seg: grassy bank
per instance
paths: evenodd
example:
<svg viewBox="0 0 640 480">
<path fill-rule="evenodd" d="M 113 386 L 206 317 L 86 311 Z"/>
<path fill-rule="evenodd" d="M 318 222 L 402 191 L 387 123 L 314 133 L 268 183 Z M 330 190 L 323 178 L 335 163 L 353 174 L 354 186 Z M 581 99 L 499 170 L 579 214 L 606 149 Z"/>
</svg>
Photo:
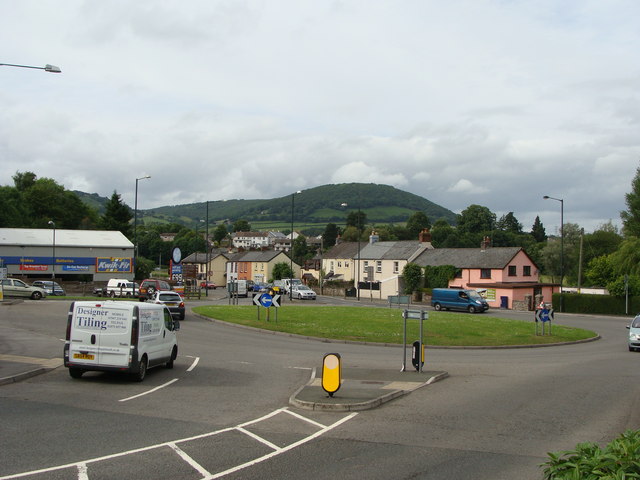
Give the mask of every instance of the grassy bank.
<svg viewBox="0 0 640 480">
<path fill-rule="evenodd" d="M 401 344 L 403 339 L 403 327 L 402 310 L 385 308 L 323 307 L 288 306 L 278 308 L 278 318 L 276 323 L 274 308 L 270 309 L 270 321 L 266 319 L 268 309 L 260 308 L 260 321 L 257 317 L 257 306 L 200 306 L 193 309 L 196 313 L 218 320 L 269 330 L 322 338 L 380 343 Z M 595 332 L 552 324 L 551 329 L 552 335 L 535 335 L 535 321 L 530 321 L 510 320 L 487 315 L 429 311 L 429 319 L 424 322 L 426 344 L 440 346 L 487 346 L 545 344 L 581 340 L 596 337 Z M 408 342 L 419 339 L 419 320 L 408 320 Z"/>
</svg>

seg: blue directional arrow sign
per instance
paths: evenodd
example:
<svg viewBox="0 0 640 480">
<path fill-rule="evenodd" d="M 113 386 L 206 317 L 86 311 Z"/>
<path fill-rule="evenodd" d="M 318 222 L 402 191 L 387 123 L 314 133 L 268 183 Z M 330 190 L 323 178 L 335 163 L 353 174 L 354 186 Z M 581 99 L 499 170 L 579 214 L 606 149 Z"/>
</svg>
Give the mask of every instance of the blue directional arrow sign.
<svg viewBox="0 0 640 480">
<path fill-rule="evenodd" d="M 268 308 L 272 306 L 273 302 L 273 296 L 272 298 L 270 294 L 265 293 L 260 296 L 260 304 L 264 307 Z"/>
</svg>

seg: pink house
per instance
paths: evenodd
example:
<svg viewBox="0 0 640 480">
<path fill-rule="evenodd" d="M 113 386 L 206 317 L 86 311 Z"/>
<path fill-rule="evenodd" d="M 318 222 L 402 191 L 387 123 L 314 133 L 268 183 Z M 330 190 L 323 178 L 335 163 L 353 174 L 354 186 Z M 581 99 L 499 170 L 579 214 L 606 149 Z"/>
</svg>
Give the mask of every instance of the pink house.
<svg viewBox="0 0 640 480">
<path fill-rule="evenodd" d="M 452 265 L 458 268 L 457 276 L 449 282 L 449 288 L 460 288 L 477 290 L 484 296 L 492 308 L 510 308 L 518 310 L 533 310 L 537 299 L 541 297 L 545 303 L 551 303 L 553 293 L 559 291 L 559 284 L 539 283 L 539 268 L 521 247 L 486 247 L 484 248 L 447 248 L 428 250 L 422 253 L 414 262 L 421 266 L 433 266 Z"/>
</svg>

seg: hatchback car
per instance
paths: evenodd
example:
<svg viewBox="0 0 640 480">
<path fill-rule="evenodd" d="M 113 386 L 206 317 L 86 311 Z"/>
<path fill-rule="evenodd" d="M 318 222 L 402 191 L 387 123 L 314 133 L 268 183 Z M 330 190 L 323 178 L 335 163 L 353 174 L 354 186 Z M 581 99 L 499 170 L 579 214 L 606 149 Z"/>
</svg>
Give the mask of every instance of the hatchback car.
<svg viewBox="0 0 640 480">
<path fill-rule="evenodd" d="M 627 327 L 629 329 L 628 340 L 628 345 L 629 351 L 636 351 L 640 350 L 640 315 L 637 315 Z"/>
<path fill-rule="evenodd" d="M 6 278 L 1 280 L 4 296 L 11 297 L 26 297 L 34 300 L 38 300 L 46 296 L 46 291 L 42 288 L 29 285 L 19 279 L 10 278 Z"/>
<path fill-rule="evenodd" d="M 65 296 L 66 292 L 64 290 L 58 283 L 54 281 L 41 280 L 37 280 L 32 282 L 32 286 L 41 288 L 45 290 L 48 295 L 57 296 Z"/>
<path fill-rule="evenodd" d="M 185 316 L 185 305 L 183 299 L 177 292 L 173 291 L 157 290 L 149 301 L 153 303 L 166 305 L 170 311 L 173 317 L 176 317 L 180 320 L 184 320 Z"/>
<path fill-rule="evenodd" d="M 312 289 L 305 285 L 293 285 L 292 290 L 292 297 L 302 300 L 303 299 L 307 299 L 316 300 L 316 293 Z"/>
</svg>

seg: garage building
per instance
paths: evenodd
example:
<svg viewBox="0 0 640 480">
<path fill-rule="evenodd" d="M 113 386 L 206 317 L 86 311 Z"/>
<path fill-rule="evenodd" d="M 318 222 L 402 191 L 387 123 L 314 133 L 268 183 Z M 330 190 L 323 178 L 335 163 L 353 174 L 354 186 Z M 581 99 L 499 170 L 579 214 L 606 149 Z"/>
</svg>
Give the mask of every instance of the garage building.
<svg viewBox="0 0 640 480">
<path fill-rule="evenodd" d="M 133 280 L 134 274 L 133 258 L 135 245 L 119 231 L 81 230 L 0 228 L 0 267 L 5 267 L 8 276 L 24 276 L 35 278 L 51 277 L 54 272 L 56 279 L 75 280 L 82 274 L 84 279 L 90 281 L 105 281 L 115 277 Z"/>
</svg>

